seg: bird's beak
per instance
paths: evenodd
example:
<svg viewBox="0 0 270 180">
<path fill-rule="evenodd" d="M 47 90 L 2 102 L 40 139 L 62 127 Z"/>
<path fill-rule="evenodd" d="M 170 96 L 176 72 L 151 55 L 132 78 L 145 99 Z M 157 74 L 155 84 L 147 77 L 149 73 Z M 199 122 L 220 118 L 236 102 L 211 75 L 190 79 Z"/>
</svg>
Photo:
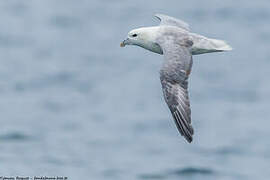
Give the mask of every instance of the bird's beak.
<svg viewBox="0 0 270 180">
<path fill-rule="evenodd" d="M 127 37 L 127 39 L 120 43 L 120 47 L 124 47 L 129 44 L 129 39 Z"/>
</svg>

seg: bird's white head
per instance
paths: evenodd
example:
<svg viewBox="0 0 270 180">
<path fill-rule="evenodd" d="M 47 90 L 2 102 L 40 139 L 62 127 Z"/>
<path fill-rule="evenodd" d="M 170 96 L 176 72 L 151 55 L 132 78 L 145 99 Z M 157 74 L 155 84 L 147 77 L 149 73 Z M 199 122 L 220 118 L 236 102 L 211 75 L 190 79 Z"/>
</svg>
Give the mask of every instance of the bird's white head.
<svg viewBox="0 0 270 180">
<path fill-rule="evenodd" d="M 128 35 L 127 39 L 123 41 L 120 45 L 122 47 L 126 46 L 127 45 L 134 45 L 139 46 L 151 51 L 159 54 L 163 54 L 161 47 L 156 43 L 156 39 L 158 34 L 159 28 L 158 26 L 154 27 L 145 27 L 132 30 L 128 33 Z"/>
</svg>

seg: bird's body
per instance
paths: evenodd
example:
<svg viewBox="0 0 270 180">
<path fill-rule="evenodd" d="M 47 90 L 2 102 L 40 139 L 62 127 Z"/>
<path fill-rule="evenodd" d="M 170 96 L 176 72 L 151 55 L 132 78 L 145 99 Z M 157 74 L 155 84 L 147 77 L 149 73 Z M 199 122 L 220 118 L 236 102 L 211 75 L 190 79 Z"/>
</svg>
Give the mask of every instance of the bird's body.
<svg viewBox="0 0 270 180">
<path fill-rule="evenodd" d="M 184 136 L 188 142 L 192 142 L 193 129 L 191 125 L 191 113 L 188 92 L 188 80 L 192 67 L 193 62 L 192 55 L 214 52 L 217 52 L 231 50 L 231 47 L 221 40 L 211 39 L 205 37 L 194 33 L 191 33 L 188 24 L 175 18 L 159 14 L 155 16 L 161 21 L 160 26 L 146 27 L 133 30 L 128 33 L 128 38 L 120 44 L 121 46 L 130 45 L 136 45 L 156 53 L 164 55 L 164 61 L 160 73 L 160 78 L 162 86 L 164 98 L 171 112 L 177 127 L 182 136 Z"/>
</svg>

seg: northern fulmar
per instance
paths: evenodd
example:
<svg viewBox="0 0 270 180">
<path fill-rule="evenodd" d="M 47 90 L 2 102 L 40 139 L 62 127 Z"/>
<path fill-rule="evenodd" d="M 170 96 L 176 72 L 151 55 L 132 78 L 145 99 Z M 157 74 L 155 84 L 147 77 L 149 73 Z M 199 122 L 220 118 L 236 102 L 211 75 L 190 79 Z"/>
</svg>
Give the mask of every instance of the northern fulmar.
<svg viewBox="0 0 270 180">
<path fill-rule="evenodd" d="M 178 130 L 183 137 L 190 143 L 192 143 L 194 131 L 191 125 L 191 112 L 188 94 L 188 79 L 191 72 L 193 62 L 192 55 L 196 55 L 206 53 L 228 51 L 233 49 L 223 40 L 211 39 L 191 32 L 188 24 L 181 20 L 162 14 L 157 14 L 154 16 L 160 20 L 160 26 L 138 28 L 130 31 L 127 38 L 119 45 L 123 47 L 126 45 L 136 45 L 156 53 L 164 55 L 164 61 L 160 73 L 160 77 L 164 98 L 170 110 Z"/>
</svg>

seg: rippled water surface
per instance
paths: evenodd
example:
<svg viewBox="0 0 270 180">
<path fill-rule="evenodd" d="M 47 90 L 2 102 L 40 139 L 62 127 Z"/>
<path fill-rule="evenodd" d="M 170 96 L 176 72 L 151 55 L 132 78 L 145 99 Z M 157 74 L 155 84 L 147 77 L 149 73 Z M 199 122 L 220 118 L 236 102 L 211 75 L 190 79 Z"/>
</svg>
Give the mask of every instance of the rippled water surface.
<svg viewBox="0 0 270 180">
<path fill-rule="evenodd" d="M 270 178 L 270 111 L 269 85 L 270 48 L 270 5 L 267 0 L 257 1 L 222 1 L 218 0 L 192 1 L 158 1 L 154 0 L 144 1 L 119 0 L 115 1 L 101 0 L 80 1 L 70 0 L 12 0 L 0 2 L 0 109 L 1 113 L 0 144 L 0 176 L 22 175 L 29 176 L 66 176 L 70 179 L 108 179 L 129 180 L 176 179 L 225 180 L 236 179 L 241 180 L 266 179 Z M 156 13 L 163 13 L 183 19 L 189 23 L 193 31 L 209 37 L 224 39 L 233 46 L 234 51 L 226 53 L 217 53 L 195 56 L 189 89 L 192 109 L 192 121 L 195 131 L 194 142 L 189 145 L 178 133 L 163 98 L 158 74 L 163 58 L 159 55 L 134 47 L 119 48 L 119 43 L 125 38 L 128 31 L 137 27 L 157 25 L 158 21 L 152 17 Z"/>
</svg>

